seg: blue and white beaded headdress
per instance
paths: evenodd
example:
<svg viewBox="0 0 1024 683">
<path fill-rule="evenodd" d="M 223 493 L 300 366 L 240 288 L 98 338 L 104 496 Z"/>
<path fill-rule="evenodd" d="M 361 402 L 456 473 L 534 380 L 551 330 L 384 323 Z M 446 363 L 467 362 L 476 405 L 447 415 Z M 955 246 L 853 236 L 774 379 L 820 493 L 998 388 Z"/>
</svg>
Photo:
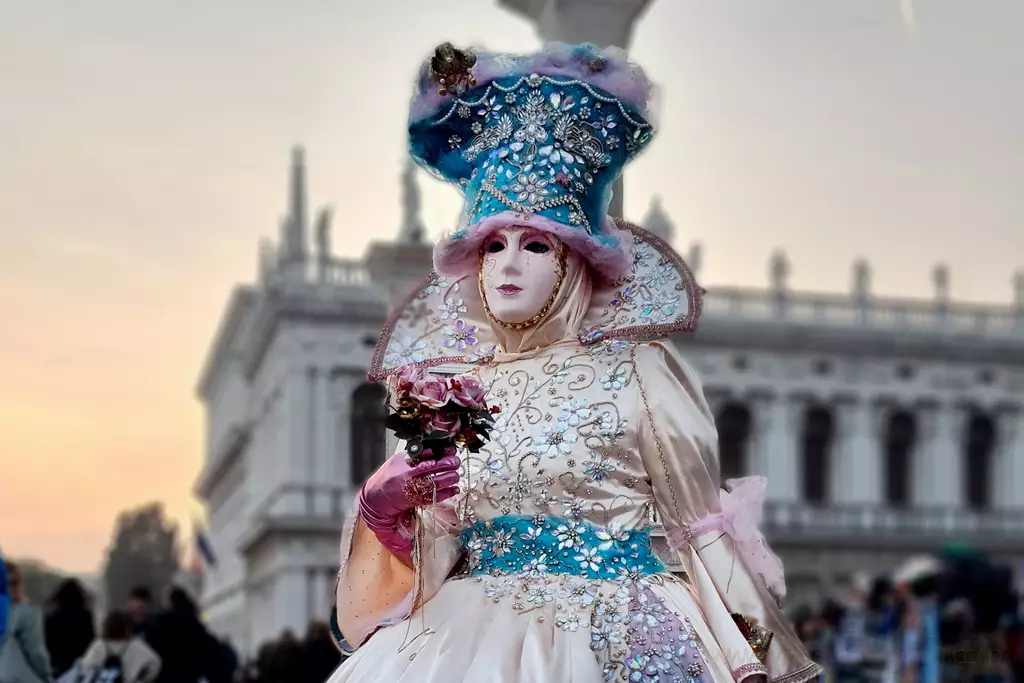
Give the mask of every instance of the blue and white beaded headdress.
<svg viewBox="0 0 1024 683">
<path fill-rule="evenodd" d="M 457 50 L 446 42 L 421 69 L 411 108 L 409 131 L 411 157 L 435 175 L 456 185 L 466 196 L 466 206 L 458 231 L 439 242 L 435 250 L 435 270 L 444 275 L 464 275 L 476 268 L 481 242 L 496 229 L 525 224 L 551 233 L 587 259 L 595 272 L 611 281 L 625 274 L 630 268 L 630 236 L 621 232 L 607 215 L 613 183 L 628 162 L 646 146 L 654 132 L 647 110 L 651 87 L 642 70 L 616 49 L 598 50 L 592 46 L 550 45 L 537 54 L 524 56 Z"/>
</svg>

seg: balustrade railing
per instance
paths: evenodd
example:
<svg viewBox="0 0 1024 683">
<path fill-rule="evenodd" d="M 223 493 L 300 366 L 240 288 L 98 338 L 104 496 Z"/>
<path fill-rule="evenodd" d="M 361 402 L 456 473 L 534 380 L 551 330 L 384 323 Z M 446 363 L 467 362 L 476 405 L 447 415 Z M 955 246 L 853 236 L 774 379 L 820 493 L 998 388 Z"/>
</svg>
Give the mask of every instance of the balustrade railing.
<svg viewBox="0 0 1024 683">
<path fill-rule="evenodd" d="M 727 287 L 709 288 L 704 300 L 704 319 L 729 318 L 766 321 L 808 323 L 819 325 L 895 328 L 912 331 L 975 335 L 1024 337 L 1024 310 L 1012 307 L 963 303 L 945 303 L 893 298 L 858 298 L 834 294 L 820 294 Z"/>
<path fill-rule="evenodd" d="M 310 285 L 323 284 L 344 287 L 368 287 L 372 284 L 368 269 L 361 261 L 331 257 L 327 258 L 308 258 L 304 260 L 271 267 L 262 275 L 269 283 L 300 283 Z"/>
<path fill-rule="evenodd" d="M 369 272 L 361 262 L 337 259 L 332 259 L 321 264 L 317 264 L 315 275 L 315 279 L 329 284 L 345 286 L 369 286 L 370 282 Z"/>
<path fill-rule="evenodd" d="M 270 521 L 288 518 L 294 519 L 298 518 L 327 520 L 340 522 L 348 509 L 352 493 L 340 486 L 305 484 L 286 484 L 275 489 L 264 503 L 257 508 L 255 516 L 259 520 Z"/>
<path fill-rule="evenodd" d="M 830 506 L 817 507 L 802 503 L 769 502 L 765 505 L 764 528 L 767 534 L 783 535 L 787 534 L 885 537 L 910 537 L 914 536 L 975 538 L 979 537 L 1015 539 L 1024 542 L 1024 511 L 996 510 L 983 512 L 945 508 L 908 508 L 904 510 L 871 506 Z"/>
</svg>

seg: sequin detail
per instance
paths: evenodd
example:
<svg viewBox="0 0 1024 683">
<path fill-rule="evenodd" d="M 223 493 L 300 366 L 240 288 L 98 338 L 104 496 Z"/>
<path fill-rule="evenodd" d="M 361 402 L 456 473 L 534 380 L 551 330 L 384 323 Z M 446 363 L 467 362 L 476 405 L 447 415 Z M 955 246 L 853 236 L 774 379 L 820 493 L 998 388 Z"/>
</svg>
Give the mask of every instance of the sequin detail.
<svg viewBox="0 0 1024 683">
<path fill-rule="evenodd" d="M 665 572 L 665 568 L 651 548 L 650 530 L 646 528 L 629 530 L 614 527 L 602 528 L 588 522 L 550 516 L 539 518 L 523 515 L 509 515 L 478 522 L 461 533 L 461 540 L 470 557 L 470 567 L 474 575 L 486 574 L 496 576 L 527 574 L 533 576 L 548 574 L 567 574 L 583 578 L 615 580 L 624 574 L 648 575 Z"/>
<path fill-rule="evenodd" d="M 703 290 L 698 286 L 688 266 L 670 247 L 657 237 L 623 221 L 616 220 L 618 227 L 631 231 L 634 244 L 632 249 L 633 261 L 630 271 L 617 282 L 596 292 L 594 300 L 608 302 L 602 307 L 591 306 L 578 334 L 581 343 L 588 344 L 610 339 L 626 339 L 634 341 L 645 341 L 675 332 L 696 330 L 701 310 Z"/>
<path fill-rule="evenodd" d="M 643 683 L 713 683 L 696 634 L 688 619 L 680 619 L 678 615 L 670 611 L 649 586 L 638 583 L 631 586 L 629 609 L 631 622 L 626 634 L 630 649 L 626 665 L 629 681 Z"/>
<path fill-rule="evenodd" d="M 547 607 L 555 608 L 554 628 L 572 632 L 590 628 L 591 646 L 603 670 L 604 681 L 710 683 L 698 638 L 689 621 L 670 609 L 652 588 L 673 580 L 651 549 L 649 529 L 621 530 L 554 516 L 509 515 L 478 522 L 461 534 L 461 541 L 470 558 L 471 574 L 484 584 L 485 594 L 495 603 L 511 598 L 513 609 L 523 614 Z"/>
<path fill-rule="evenodd" d="M 463 228 L 508 210 L 543 215 L 560 223 L 593 232 L 602 225 L 605 196 L 604 190 L 628 159 L 645 146 L 653 130 L 649 124 L 614 98 L 578 80 L 535 75 L 494 81 L 477 99 L 454 103 L 452 113 L 465 104 L 473 114 L 468 120 L 449 116 L 446 122 L 469 121 L 469 134 L 460 153 L 465 161 L 476 166 L 467 197 L 467 208 Z"/>
<path fill-rule="evenodd" d="M 746 664 L 737 668 L 732 671 L 732 675 L 735 681 L 742 681 L 748 678 L 756 675 L 767 676 L 767 668 L 762 664 Z M 774 679 L 772 683 L 780 682 L 784 679 Z M 822 673 L 819 668 L 817 674 Z M 802 680 L 810 680 L 808 679 L 799 679 Z"/>
<path fill-rule="evenodd" d="M 769 648 L 774 637 L 774 633 L 765 627 L 738 613 L 733 613 L 731 616 L 742 634 L 749 644 L 755 655 L 762 664 L 766 663 Z"/>
<path fill-rule="evenodd" d="M 529 64 L 512 60 L 495 78 L 482 78 L 479 87 L 465 89 L 465 84 L 473 81 L 471 55 L 454 53 L 449 45 L 444 61 L 435 56 L 430 71 L 433 82 L 441 84 L 447 94 L 453 91 L 448 81 L 457 82 L 463 92 L 413 116 L 409 127 L 412 157 L 422 165 L 450 182 L 463 184 L 467 202 L 460 229 L 451 239 L 458 239 L 464 231 L 491 216 L 509 212 L 537 215 L 581 232 L 610 247 L 619 244 L 604 228 L 612 183 L 624 167 L 652 138 L 654 130 L 635 101 L 627 102 L 581 78 L 523 71 Z M 600 74 L 607 64 L 603 56 L 592 46 L 574 46 L 571 58 L 589 63 L 588 75 Z M 444 79 L 434 71 L 444 71 Z"/>
</svg>

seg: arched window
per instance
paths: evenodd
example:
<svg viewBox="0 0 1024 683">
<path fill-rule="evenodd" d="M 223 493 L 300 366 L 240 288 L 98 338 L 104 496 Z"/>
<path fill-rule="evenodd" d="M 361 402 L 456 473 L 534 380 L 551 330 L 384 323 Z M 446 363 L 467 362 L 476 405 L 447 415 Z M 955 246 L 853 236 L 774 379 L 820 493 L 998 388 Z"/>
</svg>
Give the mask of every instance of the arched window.
<svg viewBox="0 0 1024 683">
<path fill-rule="evenodd" d="M 352 395 L 352 403 L 350 433 L 351 443 L 351 481 L 353 485 L 360 486 L 386 458 L 386 432 L 384 424 L 387 417 L 386 390 L 380 383 L 365 383 L 356 388 Z"/>
<path fill-rule="evenodd" d="M 721 409 L 717 417 L 716 422 L 719 438 L 720 473 L 722 482 L 732 478 L 744 476 L 748 471 L 748 446 L 751 429 L 751 415 L 749 409 L 741 403 L 729 402 Z"/>
<path fill-rule="evenodd" d="M 917 425 L 913 414 L 903 410 L 897 410 L 889 418 L 884 437 L 885 458 L 884 483 L 885 502 L 894 507 L 904 507 L 909 505 L 911 496 L 912 466 L 914 449 L 917 436 Z"/>
<path fill-rule="evenodd" d="M 992 473 L 994 454 L 996 443 L 996 430 L 994 421 L 987 415 L 976 412 L 968 420 L 963 460 L 966 504 L 970 509 L 987 510 L 991 503 Z"/>
<path fill-rule="evenodd" d="M 834 432 L 834 419 L 831 411 L 826 407 L 818 405 L 810 407 L 805 414 L 802 444 L 802 484 L 804 501 L 817 505 L 827 502 L 829 495 L 829 486 L 831 449 Z"/>
</svg>

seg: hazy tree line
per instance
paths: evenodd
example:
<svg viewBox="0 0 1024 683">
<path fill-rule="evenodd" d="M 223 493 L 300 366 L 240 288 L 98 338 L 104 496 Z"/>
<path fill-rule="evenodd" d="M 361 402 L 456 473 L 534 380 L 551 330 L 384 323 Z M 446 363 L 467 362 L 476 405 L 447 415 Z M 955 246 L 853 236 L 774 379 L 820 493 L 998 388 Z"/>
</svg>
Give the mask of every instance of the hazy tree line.
<svg viewBox="0 0 1024 683">
<path fill-rule="evenodd" d="M 160 596 L 175 580 L 181 569 L 181 551 L 178 526 L 166 516 L 162 504 L 153 502 L 121 513 L 117 517 L 101 578 L 102 602 L 107 607 L 124 606 L 133 587 L 147 586 L 155 596 Z M 30 559 L 16 560 L 20 566 L 30 603 L 45 605 L 61 582 L 68 578 L 67 574 L 40 561 Z"/>
</svg>

